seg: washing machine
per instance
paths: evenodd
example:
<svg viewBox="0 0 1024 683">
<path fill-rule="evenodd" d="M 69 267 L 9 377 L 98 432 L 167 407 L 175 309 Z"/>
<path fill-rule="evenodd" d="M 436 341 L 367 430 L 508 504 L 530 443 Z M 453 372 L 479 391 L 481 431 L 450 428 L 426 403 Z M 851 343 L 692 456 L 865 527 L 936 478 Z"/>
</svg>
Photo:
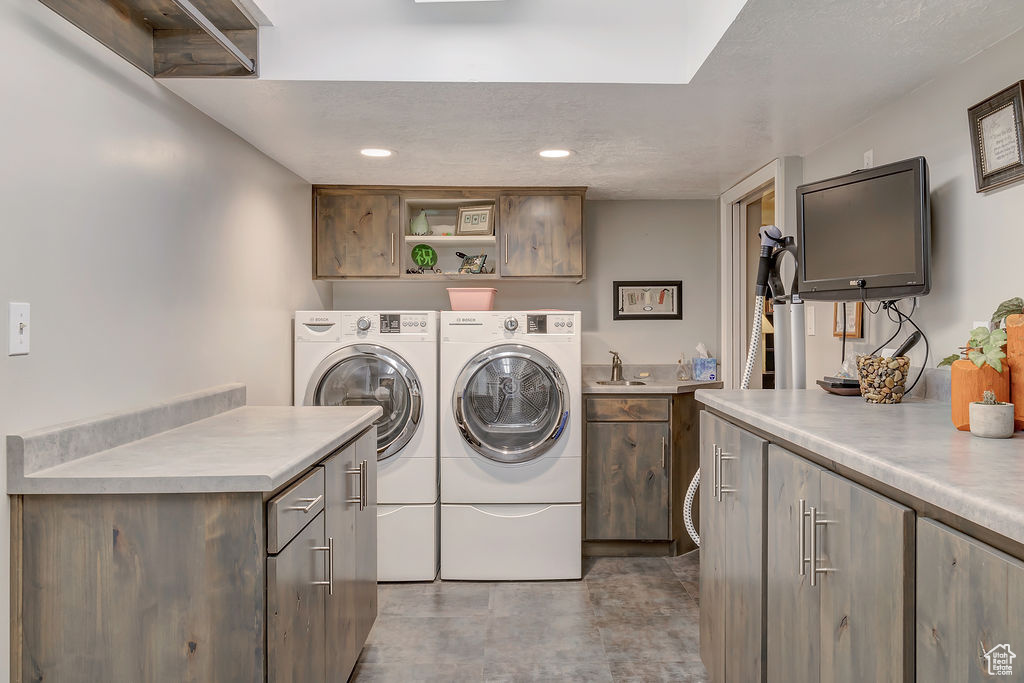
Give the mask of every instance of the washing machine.
<svg viewBox="0 0 1024 683">
<path fill-rule="evenodd" d="M 438 547 L 439 499 L 437 445 L 437 384 L 438 314 L 434 311 L 299 311 L 295 313 L 294 405 L 317 406 L 381 405 L 384 414 L 376 424 L 378 463 L 378 581 L 434 581 L 438 572 Z"/>
<path fill-rule="evenodd" d="M 579 579 L 581 575 L 581 479 L 583 415 L 581 409 L 581 333 L 579 312 L 469 312 L 441 312 L 440 372 L 441 578 L 453 580 L 514 580 Z"/>
</svg>

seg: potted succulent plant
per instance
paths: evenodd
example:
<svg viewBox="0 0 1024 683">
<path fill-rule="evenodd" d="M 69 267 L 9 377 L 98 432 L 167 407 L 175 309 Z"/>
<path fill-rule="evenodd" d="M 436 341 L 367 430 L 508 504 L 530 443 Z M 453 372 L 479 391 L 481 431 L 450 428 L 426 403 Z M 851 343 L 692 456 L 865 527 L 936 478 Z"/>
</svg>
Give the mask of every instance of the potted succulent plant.
<svg viewBox="0 0 1024 683">
<path fill-rule="evenodd" d="M 1014 404 L 997 401 L 993 391 L 984 391 L 983 401 L 976 401 L 971 403 L 969 408 L 970 430 L 973 435 L 985 438 L 1010 438 L 1014 431 Z"/>
<path fill-rule="evenodd" d="M 957 430 L 966 431 L 970 430 L 970 403 L 982 400 L 985 391 L 992 391 L 998 401 L 1006 402 L 1010 401 L 1010 369 L 1002 362 L 1006 357 L 1004 350 L 1007 338 L 1005 330 L 1000 329 L 992 331 L 985 327 L 979 327 L 972 330 L 967 345 L 961 348 L 961 353 L 949 356 L 940 362 L 938 366 L 951 365 L 951 400 L 952 420 Z"/>
</svg>

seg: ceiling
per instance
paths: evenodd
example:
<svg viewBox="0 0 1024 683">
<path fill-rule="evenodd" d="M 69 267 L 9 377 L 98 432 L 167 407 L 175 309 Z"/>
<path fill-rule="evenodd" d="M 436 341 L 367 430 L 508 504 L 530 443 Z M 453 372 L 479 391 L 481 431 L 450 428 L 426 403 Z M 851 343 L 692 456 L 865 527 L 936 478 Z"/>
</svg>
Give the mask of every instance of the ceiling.
<svg viewBox="0 0 1024 683">
<path fill-rule="evenodd" d="M 261 32 L 261 78 L 257 80 L 163 80 L 163 84 L 308 181 L 315 183 L 473 185 L 587 185 L 592 198 L 712 198 L 759 166 L 782 154 L 805 154 L 869 116 L 876 108 L 915 88 L 1024 26 L 1024 2 L 1007 0 L 748 0 L 688 84 L 467 82 L 437 63 L 438 82 L 399 78 L 319 80 L 265 77 L 275 69 L 265 48 L 273 31 L 284 31 L 283 16 L 269 0 L 259 2 L 276 25 Z M 567 147 L 575 153 L 565 160 L 541 160 L 536 151 L 550 147 Z M 365 159 L 357 153 L 362 147 L 386 147 L 397 152 L 389 159 Z M 606 51 L 627 62 L 633 57 L 622 41 L 608 40 Z M 418 6 L 456 10 L 476 2 Z M 523 0 L 509 0 L 487 6 L 512 5 Z M 356 73 L 378 73 L 355 64 Z M 600 19 L 615 25 L 615 15 Z"/>
</svg>

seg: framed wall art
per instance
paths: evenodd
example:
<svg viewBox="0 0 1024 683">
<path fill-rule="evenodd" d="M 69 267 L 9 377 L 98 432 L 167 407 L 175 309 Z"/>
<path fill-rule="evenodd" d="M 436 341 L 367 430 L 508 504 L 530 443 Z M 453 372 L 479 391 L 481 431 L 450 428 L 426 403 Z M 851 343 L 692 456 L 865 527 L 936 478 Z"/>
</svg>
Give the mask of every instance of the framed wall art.
<svg viewBox="0 0 1024 683">
<path fill-rule="evenodd" d="M 456 226 L 456 235 L 493 235 L 494 204 L 491 205 L 471 206 L 460 206 L 458 210 Z"/>
<path fill-rule="evenodd" d="M 613 281 L 613 320 L 682 320 L 681 296 L 682 292 L 682 281 Z"/>
<path fill-rule="evenodd" d="M 1019 82 L 968 109 L 977 193 L 983 192 L 1024 178 L 1024 82 Z"/>
<path fill-rule="evenodd" d="M 833 337 L 843 337 L 844 325 L 842 312 L 845 308 L 846 315 L 845 326 L 846 331 L 845 336 L 849 339 L 858 339 L 863 337 L 863 302 L 849 302 L 844 305 L 835 301 L 834 306 Z"/>
</svg>

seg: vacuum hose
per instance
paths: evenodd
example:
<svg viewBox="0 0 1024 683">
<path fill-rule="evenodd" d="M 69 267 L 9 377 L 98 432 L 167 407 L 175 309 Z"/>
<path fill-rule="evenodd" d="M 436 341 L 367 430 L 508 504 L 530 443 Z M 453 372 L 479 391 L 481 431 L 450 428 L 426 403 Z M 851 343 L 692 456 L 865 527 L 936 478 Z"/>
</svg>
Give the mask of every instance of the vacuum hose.
<svg viewBox="0 0 1024 683">
<path fill-rule="evenodd" d="M 768 290 L 768 283 L 771 267 L 772 251 L 781 238 L 781 231 L 775 226 L 763 226 L 759 232 L 762 240 L 755 292 L 755 304 L 748 352 L 740 387 L 744 390 L 749 389 L 751 376 L 759 353 L 766 294 Z M 688 487 L 683 503 L 683 519 L 686 530 L 697 546 L 700 547 L 700 538 L 692 517 L 694 500 L 700 481 L 700 472 L 699 467 Z"/>
</svg>

